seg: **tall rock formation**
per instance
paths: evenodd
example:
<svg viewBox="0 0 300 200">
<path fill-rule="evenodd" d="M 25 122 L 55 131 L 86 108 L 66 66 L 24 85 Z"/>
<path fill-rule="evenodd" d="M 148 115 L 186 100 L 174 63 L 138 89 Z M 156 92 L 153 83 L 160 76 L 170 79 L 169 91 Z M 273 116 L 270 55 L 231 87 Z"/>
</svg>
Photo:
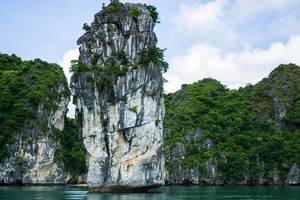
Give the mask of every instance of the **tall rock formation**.
<svg viewBox="0 0 300 200">
<path fill-rule="evenodd" d="M 10 56 L 4 54 L 0 54 L 0 133 L 1 139 L 0 183 L 5 184 L 56 184 L 67 183 L 70 178 L 70 174 L 64 171 L 63 164 L 55 159 L 55 153 L 60 147 L 59 142 L 54 139 L 55 134 L 64 129 L 64 120 L 67 110 L 70 93 L 62 68 L 54 64 L 49 64 L 38 59 L 31 61 L 23 61 L 14 55 Z"/>
<path fill-rule="evenodd" d="M 157 39 L 153 31 L 157 18 L 154 7 L 140 4 L 123 4 L 114 0 L 111 4 L 95 15 L 95 19 L 91 26 L 85 25 L 86 33 L 78 41 L 80 48 L 80 57 L 77 63 L 73 65 L 72 69 L 74 73 L 71 82 L 74 98 L 74 103 L 77 107 L 76 116 L 81 123 L 81 131 L 88 156 L 88 168 L 87 183 L 91 191 L 100 192 L 143 190 L 163 185 L 165 175 L 163 149 L 163 121 L 164 115 L 162 65 L 166 64 L 161 58 L 163 51 L 156 47 Z"/>
</svg>

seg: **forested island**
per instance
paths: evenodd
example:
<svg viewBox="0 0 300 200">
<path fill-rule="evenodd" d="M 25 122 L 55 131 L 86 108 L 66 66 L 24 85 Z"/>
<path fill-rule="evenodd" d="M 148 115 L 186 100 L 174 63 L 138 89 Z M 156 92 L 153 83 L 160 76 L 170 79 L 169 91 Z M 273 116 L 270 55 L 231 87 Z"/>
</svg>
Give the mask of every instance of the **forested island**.
<svg viewBox="0 0 300 200">
<path fill-rule="evenodd" d="M 299 172 L 300 106 L 299 92 L 300 88 L 300 67 L 293 64 L 279 66 L 271 72 L 269 76 L 258 83 L 237 89 L 229 89 L 218 81 L 210 78 L 204 79 L 193 84 L 183 85 L 181 90 L 175 93 L 165 95 L 166 115 L 164 123 L 165 148 L 166 166 L 169 172 L 169 183 L 188 184 L 207 184 L 211 185 L 218 184 L 280 185 L 284 184 L 291 185 L 299 185 Z"/>
</svg>

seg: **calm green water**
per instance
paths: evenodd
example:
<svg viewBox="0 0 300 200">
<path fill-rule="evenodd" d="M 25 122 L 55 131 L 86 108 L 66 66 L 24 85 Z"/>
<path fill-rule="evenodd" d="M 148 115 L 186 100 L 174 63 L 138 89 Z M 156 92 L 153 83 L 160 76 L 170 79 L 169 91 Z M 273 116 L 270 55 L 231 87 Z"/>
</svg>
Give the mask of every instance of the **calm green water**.
<svg viewBox="0 0 300 200">
<path fill-rule="evenodd" d="M 256 200 L 295 200 L 300 199 L 300 187 L 165 187 L 146 194 L 96 194 L 90 193 L 85 189 L 65 187 L 0 187 L 0 200 L 186 200 L 211 199 Z"/>
</svg>

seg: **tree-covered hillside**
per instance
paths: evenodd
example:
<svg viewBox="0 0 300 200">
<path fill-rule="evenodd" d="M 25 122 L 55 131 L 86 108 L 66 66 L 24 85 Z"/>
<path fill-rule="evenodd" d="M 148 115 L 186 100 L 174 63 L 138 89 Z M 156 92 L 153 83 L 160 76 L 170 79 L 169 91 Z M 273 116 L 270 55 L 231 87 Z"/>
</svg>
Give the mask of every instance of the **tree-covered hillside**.
<svg viewBox="0 0 300 200">
<path fill-rule="evenodd" d="M 295 164 L 300 164 L 300 117 L 299 97 L 300 87 L 300 68 L 294 64 L 281 65 L 272 72 L 268 78 L 253 86 L 249 85 L 238 90 L 230 90 L 214 79 L 206 79 L 190 85 L 183 85 L 181 90 L 173 94 L 168 94 L 166 98 L 165 139 L 165 146 L 167 166 L 169 173 L 169 181 L 175 183 L 200 183 L 209 184 L 238 183 L 261 184 L 277 184 L 284 183 L 287 179 L 289 169 Z"/>
<path fill-rule="evenodd" d="M 39 106 L 43 105 L 43 109 L 50 114 L 55 108 L 55 103 L 62 97 L 69 98 L 70 94 L 65 76 L 61 67 L 55 64 L 50 64 L 39 59 L 36 59 L 32 61 L 23 61 L 15 55 L 10 56 L 6 54 L 0 54 L 0 159 L 2 159 L 8 154 L 7 149 L 8 145 L 14 143 L 14 139 L 13 134 L 18 133 L 24 125 L 24 122 L 36 119 Z M 61 89 L 61 94 L 59 91 L 59 87 L 62 82 L 67 89 Z M 47 124 L 44 125 L 46 128 Z"/>
<path fill-rule="evenodd" d="M 79 134 L 77 122 L 75 120 L 64 118 L 67 111 L 67 105 L 71 94 L 62 68 L 56 64 L 51 64 L 41 60 L 37 59 L 30 61 L 24 61 L 15 55 L 0 54 L 0 161 L 5 162 L 9 163 L 13 158 L 19 161 L 20 171 L 15 174 L 21 173 L 27 168 L 34 166 L 32 163 L 27 163 L 28 155 L 22 155 L 22 150 L 16 153 L 16 149 L 25 149 L 30 152 L 32 157 L 40 155 L 46 159 L 48 153 L 55 149 L 56 160 L 64 164 L 64 170 L 75 177 L 86 172 L 85 161 L 85 151 Z M 38 150 L 38 146 L 42 146 L 46 141 L 48 150 L 43 153 L 43 149 Z M 53 126 L 53 124 L 62 128 L 65 127 L 62 131 L 57 128 Z M 9 157 L 13 157 L 7 160 L 4 159 Z"/>
</svg>

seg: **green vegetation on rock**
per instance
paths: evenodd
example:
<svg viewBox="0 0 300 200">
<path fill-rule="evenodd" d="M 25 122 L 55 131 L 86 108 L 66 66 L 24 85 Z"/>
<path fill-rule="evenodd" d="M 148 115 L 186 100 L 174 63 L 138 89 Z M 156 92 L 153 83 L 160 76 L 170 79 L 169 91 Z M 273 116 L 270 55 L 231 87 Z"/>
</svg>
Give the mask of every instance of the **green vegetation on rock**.
<svg viewBox="0 0 300 200">
<path fill-rule="evenodd" d="M 84 64 L 82 61 L 78 60 L 72 60 L 71 63 L 70 72 L 74 74 L 77 74 L 89 71 L 90 69 L 89 65 Z"/>
<path fill-rule="evenodd" d="M 56 110 L 57 103 L 62 97 L 69 98 L 70 94 L 65 76 L 61 67 L 55 64 L 50 64 L 39 59 L 36 59 L 32 61 L 23 61 L 15 55 L 0 54 L 0 160 L 1 160 L 8 155 L 8 146 L 14 143 L 14 134 L 18 134 L 24 127 L 30 128 L 30 123 L 27 124 L 26 121 L 35 120 L 37 117 L 39 107 L 45 114 L 50 115 L 51 112 Z M 37 123 L 41 123 L 37 119 Z"/>
<path fill-rule="evenodd" d="M 129 67 L 130 64 L 126 54 L 124 51 L 118 51 L 113 53 L 112 54 L 112 55 L 107 58 L 102 64 L 97 64 L 98 60 L 94 61 L 93 60 L 93 64 L 86 64 L 84 63 L 80 60 L 73 60 L 71 61 L 71 65 L 70 72 L 74 74 L 75 75 L 86 72 L 93 71 L 102 73 L 105 77 L 113 76 L 117 77 L 126 75 L 128 71 Z"/>
<path fill-rule="evenodd" d="M 86 23 L 84 23 L 83 27 L 81 28 L 87 32 L 91 30 L 91 26 Z"/>
<path fill-rule="evenodd" d="M 135 107 L 128 108 L 129 111 L 134 113 L 138 113 L 137 108 L 137 106 L 133 106 Z"/>
<path fill-rule="evenodd" d="M 286 117 L 285 115 L 284 119 L 287 124 L 289 128 L 295 129 L 300 128 L 300 96 L 296 97 L 298 98 L 295 98 L 291 106 L 288 111 Z"/>
<path fill-rule="evenodd" d="M 140 9 L 137 7 L 131 7 L 128 12 L 129 15 L 133 17 L 137 18 L 141 13 Z"/>
<path fill-rule="evenodd" d="M 58 160 L 63 162 L 65 170 L 73 175 L 73 179 L 74 178 L 87 172 L 87 169 L 85 161 L 85 156 L 86 152 L 83 144 L 83 140 L 79 135 L 79 127 L 78 122 L 74 119 L 65 118 L 65 126 L 63 131 L 58 131 L 55 137 L 59 142 L 61 147 L 56 151 L 55 155 Z"/>
<path fill-rule="evenodd" d="M 156 23 L 160 23 L 159 18 L 159 13 L 157 12 L 157 8 L 155 6 L 151 5 L 146 5 L 146 8 L 149 12 L 155 24 Z"/>
<path fill-rule="evenodd" d="M 170 151 L 178 145 L 184 148 L 183 168 L 188 169 L 197 167 L 202 176 L 206 175 L 205 163 L 212 158 L 217 168 L 217 179 L 222 180 L 226 183 L 239 183 L 245 181 L 249 183 L 257 181 L 261 177 L 267 178 L 270 182 L 277 174 L 282 181 L 286 175 L 289 169 L 294 163 L 300 165 L 300 114 L 300 103 L 299 99 L 300 83 L 300 68 L 292 64 L 288 65 L 281 65 L 272 72 L 268 78 L 253 86 L 249 85 L 238 90 L 230 90 L 214 79 L 206 79 L 190 85 L 183 85 L 182 89 L 175 93 L 167 95 L 165 103 L 166 108 L 165 129 L 170 133 L 166 135 L 165 146 L 167 158 Z M 173 174 L 172 158 L 166 160 L 168 170 Z M 197 129 L 201 140 L 187 139 L 196 137 Z"/>
<path fill-rule="evenodd" d="M 142 65 L 148 65 L 152 62 L 157 63 L 160 65 L 161 69 L 163 72 L 167 72 L 167 71 L 169 67 L 168 63 L 165 61 L 164 56 L 164 51 L 165 53 L 166 49 L 161 49 L 158 47 L 154 45 L 153 45 L 141 50 L 140 54 L 140 58 L 139 63 Z"/>
<path fill-rule="evenodd" d="M 124 6 L 125 5 L 118 0 L 113 0 L 107 7 L 107 9 L 108 13 L 112 14 L 113 13 L 121 11 Z"/>
<path fill-rule="evenodd" d="M 114 95 L 113 84 L 115 80 L 119 77 L 125 76 L 129 70 L 130 64 L 130 63 L 125 52 L 123 51 L 119 51 L 112 53 L 112 55 L 107 58 L 102 64 L 97 64 L 98 60 L 93 63 L 97 63 L 95 64 L 86 64 L 84 63 L 80 60 L 73 60 L 72 63 L 70 70 L 75 76 L 80 74 L 83 73 L 92 72 L 96 75 L 92 77 L 89 77 L 89 81 L 92 83 L 94 90 L 96 85 L 97 88 L 104 88 L 108 90 L 109 96 L 109 100 L 112 104 L 113 103 L 115 102 Z"/>
</svg>

